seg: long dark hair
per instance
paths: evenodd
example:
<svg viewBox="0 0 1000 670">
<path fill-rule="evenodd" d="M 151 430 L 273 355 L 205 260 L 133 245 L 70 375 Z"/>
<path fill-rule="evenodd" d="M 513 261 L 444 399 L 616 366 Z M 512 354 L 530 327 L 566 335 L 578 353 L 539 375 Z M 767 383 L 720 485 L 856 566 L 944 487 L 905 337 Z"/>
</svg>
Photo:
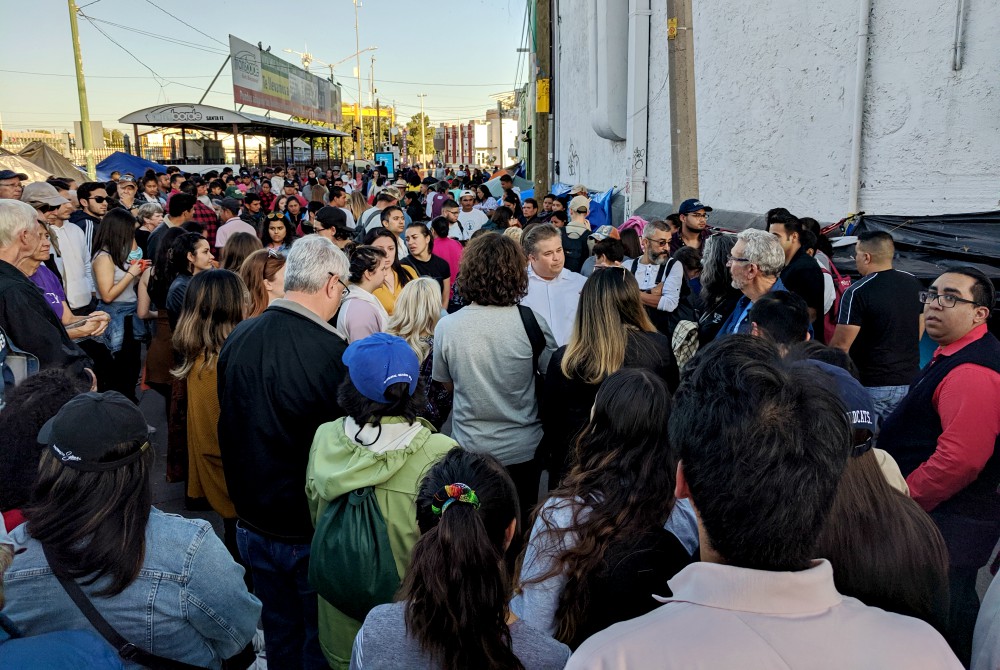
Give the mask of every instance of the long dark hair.
<svg viewBox="0 0 1000 670">
<path fill-rule="evenodd" d="M 30 535 L 44 546 L 51 570 L 57 575 L 79 580 L 88 586 L 107 576 L 108 585 L 93 594 L 102 597 L 119 595 L 137 578 L 145 557 L 145 532 L 152 503 L 152 488 L 150 475 L 155 452 L 148 448 L 139 459 L 116 469 L 102 472 L 85 472 L 66 467 L 47 449 L 42 452 L 31 501 L 24 511 Z M 107 451 L 107 459 L 122 458 L 142 445 L 124 442 Z"/>
<path fill-rule="evenodd" d="M 947 622 L 949 607 L 948 576 L 948 552 L 940 532 L 931 517 L 913 500 L 889 484 L 878 463 L 875 453 L 869 450 L 860 456 L 849 458 L 830 511 L 813 554 L 830 560 L 834 571 L 834 579 L 838 592 L 857 598 L 868 605 L 923 620 L 944 633 Z"/>
<path fill-rule="evenodd" d="M 238 273 L 245 259 L 255 251 L 262 249 L 262 243 L 256 235 L 250 233 L 242 232 L 231 235 L 227 240 L 222 250 L 222 269 Z"/>
<path fill-rule="evenodd" d="M 137 221 L 133 215 L 124 209 L 113 208 L 102 219 L 93 243 L 93 254 L 103 251 L 108 253 L 115 266 L 125 270 L 129 254 L 132 250 L 132 244 L 135 239 L 135 230 L 137 226 Z"/>
<path fill-rule="evenodd" d="M 192 275 L 191 262 L 187 256 L 196 252 L 197 244 L 206 239 L 198 233 L 186 233 L 176 238 L 171 246 L 170 257 L 170 272 L 174 278 L 180 275 Z"/>
<path fill-rule="evenodd" d="M 404 286 L 413 278 L 405 271 L 404 271 L 399 259 L 399 245 L 403 242 L 399 239 L 390 231 L 384 227 L 379 226 L 369 231 L 364 238 L 363 244 L 367 246 L 372 245 L 374 241 L 380 237 L 386 237 L 393 240 L 395 247 L 395 257 L 391 266 L 400 287 Z"/>
<path fill-rule="evenodd" d="M 551 496 L 568 500 L 601 501 L 597 504 L 575 505 L 572 523 L 566 528 L 554 527 L 544 513 L 540 517 L 546 525 L 541 534 L 551 534 L 553 547 L 566 546 L 559 536 L 576 536 L 576 544 L 557 553 L 549 570 L 526 583 L 538 583 L 563 574 L 566 578 L 555 615 L 557 640 L 570 643 L 574 641 L 590 604 L 589 581 L 598 574 L 601 563 L 610 546 L 664 526 L 673 508 L 676 463 L 670 447 L 667 427 L 673 401 L 664 381 L 650 370 L 630 367 L 614 373 L 603 382 L 596 396 L 592 419 L 577 441 L 574 466 Z"/>
<path fill-rule="evenodd" d="M 153 303 L 159 308 L 165 307 L 167 294 L 171 285 L 177 274 L 173 267 L 172 258 L 174 242 L 181 236 L 187 234 L 185 230 L 179 227 L 175 227 L 165 230 L 156 249 L 147 289 Z"/>
<path fill-rule="evenodd" d="M 503 558 L 509 525 L 517 519 L 518 501 L 515 486 L 503 467 L 492 456 L 468 452 L 457 446 L 430 468 L 418 491 L 416 517 L 421 536 L 415 544 L 410 565 L 400 589 L 400 596 L 406 603 L 405 619 L 408 632 L 443 670 L 472 668 L 524 670 L 513 650 L 507 621 L 510 584 Z M 481 507 L 461 502 L 451 503 L 440 516 L 432 512 L 435 494 L 445 486 L 462 482 L 475 491 Z"/>
<path fill-rule="evenodd" d="M 55 415 L 64 404 L 77 395 L 90 390 L 90 385 L 63 368 L 51 368 L 30 376 L 8 393 L 4 409 L 0 414 L 0 433 L 3 437 L 4 446 L 0 453 L 0 510 L 7 511 L 23 507 L 29 500 L 33 484 L 37 475 L 39 455 L 44 447 L 38 443 L 37 436 L 43 424 Z"/>
<path fill-rule="evenodd" d="M 717 301 L 725 297 L 732 289 L 732 279 L 727 264 L 728 258 L 736 242 L 736 235 L 724 233 L 716 233 L 706 239 L 702 256 L 702 271 L 700 278 L 702 288 L 700 296 L 705 305 L 712 305 Z"/>
</svg>

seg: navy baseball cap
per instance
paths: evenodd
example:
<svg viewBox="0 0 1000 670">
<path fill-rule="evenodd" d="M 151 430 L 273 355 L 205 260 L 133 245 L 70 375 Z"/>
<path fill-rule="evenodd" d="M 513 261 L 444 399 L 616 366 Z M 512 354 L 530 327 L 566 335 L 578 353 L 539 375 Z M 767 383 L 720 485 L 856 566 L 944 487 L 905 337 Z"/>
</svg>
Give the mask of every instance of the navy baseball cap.
<svg viewBox="0 0 1000 670">
<path fill-rule="evenodd" d="M 139 408 L 116 390 L 103 393 L 89 392 L 78 395 L 70 400 L 50 419 L 41 427 L 37 439 L 39 443 L 47 445 L 53 454 L 64 466 L 79 470 L 93 472 L 114 470 L 137 460 L 149 449 L 148 426 Z M 107 455 L 114 447 L 130 443 L 134 445 L 134 450 L 122 457 L 107 461 Z"/>
<path fill-rule="evenodd" d="M 710 207 L 705 205 L 698 199 L 694 198 L 692 199 L 688 199 L 682 202 L 678 210 L 678 214 L 687 214 L 702 209 L 706 212 L 710 212 L 714 210 Z"/>
<path fill-rule="evenodd" d="M 350 378 L 355 387 L 367 398 L 379 402 L 388 402 L 384 392 L 389 386 L 402 382 L 408 383 L 410 396 L 416 393 L 420 362 L 412 348 L 401 338 L 384 333 L 376 333 L 363 339 L 355 341 L 348 346 L 343 356 L 343 362 L 348 367 Z"/>
<path fill-rule="evenodd" d="M 19 173 L 9 169 L 0 170 L 0 180 L 10 179 L 15 177 L 23 181 L 28 179 L 28 175 L 24 173 Z"/>
<path fill-rule="evenodd" d="M 871 437 L 875 432 L 877 413 L 869 392 L 864 386 L 844 369 L 818 360 L 803 360 L 796 365 L 807 365 L 821 370 L 833 378 L 836 390 L 847 410 L 847 417 L 855 431 L 868 431 Z M 854 446 L 852 456 L 859 456 L 872 447 L 872 439 L 870 438 L 865 442 Z"/>
</svg>

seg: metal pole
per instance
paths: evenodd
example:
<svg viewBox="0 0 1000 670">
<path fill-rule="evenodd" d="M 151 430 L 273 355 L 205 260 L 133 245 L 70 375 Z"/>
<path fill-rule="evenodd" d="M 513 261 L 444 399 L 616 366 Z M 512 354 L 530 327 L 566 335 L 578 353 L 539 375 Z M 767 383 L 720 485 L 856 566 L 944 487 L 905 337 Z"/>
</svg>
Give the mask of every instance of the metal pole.
<svg viewBox="0 0 1000 670">
<path fill-rule="evenodd" d="M 68 5 L 75 64 L 81 120 L 81 138 L 84 150 L 87 175 L 92 180 L 96 180 L 96 167 L 94 153 L 94 144 L 91 129 L 89 110 L 83 68 L 82 56 L 79 39 L 77 16 L 78 9 L 74 0 L 68 0 Z"/>
<path fill-rule="evenodd" d="M 240 145 L 240 141 L 237 124 L 233 122 L 232 129 L 234 142 L 235 154 L 235 161 L 237 165 L 242 165 L 241 156 Z M 223 160 L 225 160 L 225 156 L 223 156 Z"/>
<path fill-rule="evenodd" d="M 499 134 L 499 169 L 505 169 L 506 162 L 504 158 L 503 151 L 503 112 L 502 103 L 499 99 L 497 102 Z"/>
<path fill-rule="evenodd" d="M 134 149 L 134 154 L 139 157 L 141 157 L 140 142 L 140 138 L 137 124 L 133 124 L 133 130 L 135 142 Z"/>
<path fill-rule="evenodd" d="M 424 109 L 424 99 L 427 94 L 418 94 L 420 101 L 420 122 L 421 144 L 421 163 L 426 170 L 426 133 Z"/>
<path fill-rule="evenodd" d="M 361 108 L 362 101 L 361 82 L 360 57 L 358 20 L 358 4 L 359 0 L 354 0 L 355 18 L 356 48 L 357 53 L 356 56 L 357 78 L 357 91 L 358 95 L 357 102 L 357 121 L 359 128 L 359 145 L 356 157 L 358 159 L 364 159 L 364 138 Z"/>
<path fill-rule="evenodd" d="M 379 150 L 381 137 L 380 101 L 376 98 L 375 137 L 375 141 L 373 149 L 377 152 Z"/>
<path fill-rule="evenodd" d="M 205 99 L 224 69 L 228 63 L 232 55 L 227 55 L 226 59 L 213 78 L 209 86 L 205 91 L 199 100 L 198 104 L 202 104 Z"/>
</svg>

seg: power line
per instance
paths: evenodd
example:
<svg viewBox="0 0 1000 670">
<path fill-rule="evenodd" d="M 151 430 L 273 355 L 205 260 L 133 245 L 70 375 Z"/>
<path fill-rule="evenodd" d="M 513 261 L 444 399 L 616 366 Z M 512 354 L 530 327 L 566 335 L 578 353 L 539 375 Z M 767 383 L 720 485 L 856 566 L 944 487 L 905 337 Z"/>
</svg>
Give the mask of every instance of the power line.
<svg viewBox="0 0 1000 670">
<path fill-rule="evenodd" d="M 14 70 L 0 69 L 0 73 L 17 74 L 35 76 L 75 77 L 75 74 L 52 73 L 42 72 L 31 72 Z M 87 79 L 137 79 L 148 80 L 147 76 L 97 75 L 87 75 Z M 182 76 L 164 76 L 168 79 L 211 79 L 213 75 L 184 75 Z M 222 75 L 232 75 L 227 72 Z"/>
<path fill-rule="evenodd" d="M 187 48 L 198 50 L 207 53 L 222 55 L 228 54 L 228 51 L 224 51 L 216 48 L 191 42 L 178 38 L 170 37 L 117 23 L 103 19 L 94 17 L 90 17 L 80 13 L 80 15 L 92 22 L 95 21 L 101 23 L 134 33 Z"/>
<path fill-rule="evenodd" d="M 89 22 L 98 32 L 133 58 L 137 62 L 144 67 L 159 80 L 165 81 L 162 76 L 142 61 L 130 51 L 112 38 L 87 16 L 81 13 L 80 16 Z M 158 81 L 161 87 L 164 85 Z"/>
<path fill-rule="evenodd" d="M 191 25 L 154 3 L 149 0 L 144 0 L 150 5 L 171 17 L 202 35 L 228 48 L 228 44 L 227 44 Z"/>
</svg>

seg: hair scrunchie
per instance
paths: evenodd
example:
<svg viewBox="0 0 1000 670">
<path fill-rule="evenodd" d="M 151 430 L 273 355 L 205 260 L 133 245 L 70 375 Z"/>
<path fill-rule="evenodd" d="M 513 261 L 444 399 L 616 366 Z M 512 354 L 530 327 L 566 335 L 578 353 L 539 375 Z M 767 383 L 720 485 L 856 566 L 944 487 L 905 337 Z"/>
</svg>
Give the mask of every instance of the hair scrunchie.
<svg viewBox="0 0 1000 670">
<path fill-rule="evenodd" d="M 444 486 L 435 493 L 431 507 L 431 510 L 435 515 L 440 517 L 449 506 L 455 502 L 470 504 L 478 510 L 481 504 L 474 490 L 464 483 L 449 484 Z"/>
</svg>

